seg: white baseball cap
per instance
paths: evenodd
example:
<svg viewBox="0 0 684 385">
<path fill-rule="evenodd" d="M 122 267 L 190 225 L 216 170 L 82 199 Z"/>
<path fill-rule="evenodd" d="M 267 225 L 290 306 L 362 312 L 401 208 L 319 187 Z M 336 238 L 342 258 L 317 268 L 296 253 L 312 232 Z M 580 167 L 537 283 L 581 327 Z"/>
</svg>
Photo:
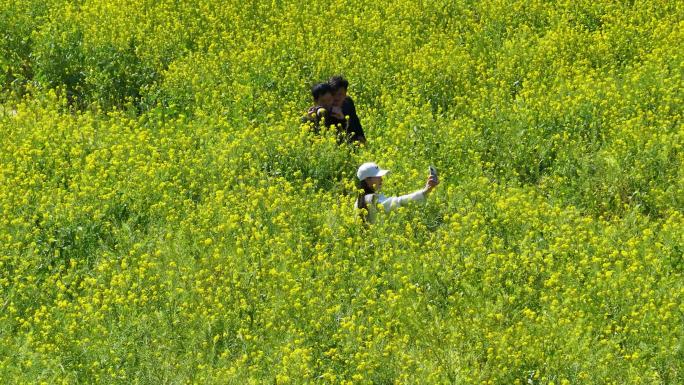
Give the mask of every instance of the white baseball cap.
<svg viewBox="0 0 684 385">
<path fill-rule="evenodd" d="M 389 172 L 389 170 L 385 170 L 380 168 L 376 163 L 368 162 L 363 164 L 358 168 L 357 173 L 357 178 L 361 181 L 369 177 L 378 177 L 383 176 Z"/>
</svg>

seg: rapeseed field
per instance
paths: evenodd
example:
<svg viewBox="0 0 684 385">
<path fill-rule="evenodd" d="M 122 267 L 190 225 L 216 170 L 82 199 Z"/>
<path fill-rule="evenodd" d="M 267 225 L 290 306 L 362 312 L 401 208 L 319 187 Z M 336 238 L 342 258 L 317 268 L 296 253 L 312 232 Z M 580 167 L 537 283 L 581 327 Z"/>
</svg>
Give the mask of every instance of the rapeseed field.
<svg viewBox="0 0 684 385">
<path fill-rule="evenodd" d="M 344 0 L 327 2 L 294 0 L 242 1 L 0 0 L 0 384 L 684 384 L 684 44 L 684 3 L 680 1 Z M 332 132 L 314 136 L 299 120 L 310 104 L 309 86 L 336 74 L 345 75 L 368 141 L 366 145 L 338 144 Z M 441 182 L 426 202 L 383 215 L 370 226 L 354 211 L 356 167 L 371 160 L 390 170 L 383 190 L 394 195 L 422 188 L 430 164 L 439 170 Z"/>
</svg>

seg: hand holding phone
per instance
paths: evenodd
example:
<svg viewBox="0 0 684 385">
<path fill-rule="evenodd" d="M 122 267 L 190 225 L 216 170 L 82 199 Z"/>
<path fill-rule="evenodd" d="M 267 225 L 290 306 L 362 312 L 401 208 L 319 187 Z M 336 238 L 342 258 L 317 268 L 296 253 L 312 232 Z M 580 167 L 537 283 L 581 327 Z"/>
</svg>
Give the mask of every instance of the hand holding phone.
<svg viewBox="0 0 684 385">
<path fill-rule="evenodd" d="M 436 168 L 433 166 L 429 166 L 429 176 L 426 187 L 428 192 L 429 192 L 435 187 L 439 184 L 438 176 Z"/>
<path fill-rule="evenodd" d="M 437 178 L 437 171 L 435 167 L 431 165 L 429 167 L 429 172 L 430 176 L 435 176 L 433 177 Z"/>
</svg>

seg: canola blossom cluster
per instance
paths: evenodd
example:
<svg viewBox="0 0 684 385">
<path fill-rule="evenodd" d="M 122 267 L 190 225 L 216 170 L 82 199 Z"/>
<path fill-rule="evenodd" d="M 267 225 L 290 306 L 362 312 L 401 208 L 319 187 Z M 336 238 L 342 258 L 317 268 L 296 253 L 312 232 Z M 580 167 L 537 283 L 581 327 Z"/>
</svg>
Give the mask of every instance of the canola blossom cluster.
<svg viewBox="0 0 684 385">
<path fill-rule="evenodd" d="M 684 3 L 680 1 L 346 0 L 325 2 L 296 0 L 250 1 L 0 0 L 0 341 L 0 382 L 6 384 L 671 384 L 684 383 L 684 55 Z M 314 135 L 298 120 L 310 104 L 309 85 L 340 73 L 347 78 L 368 142 L 364 145 L 338 144 L 332 132 Z M 357 196 L 356 167 L 370 160 L 390 170 L 382 190 L 394 196 L 422 188 L 430 163 L 439 170 L 441 182 L 424 204 L 401 208 L 366 226 L 352 207 Z"/>
</svg>

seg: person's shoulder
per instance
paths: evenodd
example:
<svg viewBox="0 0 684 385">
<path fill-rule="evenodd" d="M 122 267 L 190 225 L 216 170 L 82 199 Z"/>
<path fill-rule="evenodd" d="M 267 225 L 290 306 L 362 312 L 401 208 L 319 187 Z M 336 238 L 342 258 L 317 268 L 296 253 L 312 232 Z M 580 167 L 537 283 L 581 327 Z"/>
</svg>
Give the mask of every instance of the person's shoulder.
<svg viewBox="0 0 684 385">
<path fill-rule="evenodd" d="M 375 198 L 378 203 L 381 203 L 387 200 L 388 198 L 388 197 L 381 193 L 376 193 L 376 198 Z"/>
<path fill-rule="evenodd" d="M 356 113 L 356 108 L 353 100 L 351 97 L 347 96 L 343 102 L 341 107 L 343 112 L 346 115 L 355 115 Z"/>
</svg>

